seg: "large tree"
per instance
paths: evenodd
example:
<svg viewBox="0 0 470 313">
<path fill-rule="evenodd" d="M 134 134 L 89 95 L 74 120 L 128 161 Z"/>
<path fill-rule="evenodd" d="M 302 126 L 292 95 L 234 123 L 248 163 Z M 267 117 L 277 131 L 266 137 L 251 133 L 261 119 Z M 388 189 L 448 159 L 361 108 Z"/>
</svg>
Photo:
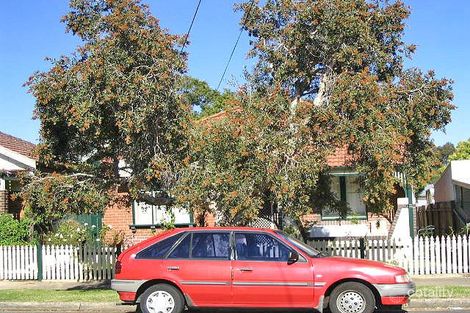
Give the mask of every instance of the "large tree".
<svg viewBox="0 0 470 313">
<path fill-rule="evenodd" d="M 444 144 L 444 145 L 436 147 L 436 153 L 440 163 L 441 166 L 447 165 L 447 164 L 449 160 L 449 156 L 453 154 L 456 150 L 455 146 L 452 143 L 448 142 Z"/>
<path fill-rule="evenodd" d="M 63 17 L 66 29 L 81 40 L 81 44 L 72 55 L 51 59 L 52 67 L 48 71 L 35 73 L 28 82 L 29 90 L 36 99 L 35 116 L 40 122 L 40 142 L 38 149 L 40 160 L 47 172 L 58 171 L 64 176 L 41 175 L 31 185 L 30 199 L 36 199 L 34 186 L 42 181 L 54 186 L 50 179 L 59 178 L 56 183 L 65 182 L 69 185 L 68 192 L 72 193 L 77 187 L 88 182 L 94 183 L 90 192 L 107 190 L 114 185 L 128 186 L 134 198 L 156 204 L 166 204 L 170 198 L 167 192 L 176 182 L 179 165 L 186 155 L 186 144 L 187 122 L 191 107 L 182 100 L 177 88 L 186 69 L 186 55 L 180 51 L 182 37 L 170 34 L 159 26 L 158 20 L 152 16 L 148 8 L 137 0 L 70 0 L 70 13 Z M 151 196 L 147 191 L 159 191 Z M 88 190 L 82 187 L 78 192 Z M 32 200 L 31 205 L 38 205 Z"/>
<path fill-rule="evenodd" d="M 241 97 L 240 108 L 225 121 L 208 126 L 208 136 L 196 141 L 201 155 L 193 155 L 192 169 L 207 171 L 206 179 L 188 181 L 193 183 L 192 192 L 202 196 L 196 198 L 207 207 L 216 207 L 226 216 L 233 216 L 247 203 L 248 197 L 236 197 L 248 191 L 255 196 L 248 218 L 272 201 L 283 208 L 285 213 L 296 218 L 322 206 L 319 198 L 314 196 L 319 190 L 326 191 L 319 183 L 327 170 L 325 158 L 337 148 L 347 147 L 352 157 L 349 165 L 361 171 L 360 181 L 365 193 L 364 199 L 370 212 L 382 213 L 392 208 L 389 197 L 395 191 L 396 171 L 405 172 L 410 183 L 417 184 L 429 175 L 434 157 L 431 130 L 442 129 L 450 120 L 450 113 L 453 108 L 451 84 L 447 79 L 438 79 L 433 71 L 423 72 L 416 68 L 404 69 L 403 59 L 413 53 L 415 46 L 403 43 L 404 26 L 410 10 L 400 1 L 326 0 L 288 1 L 268 0 L 260 4 L 255 0 L 238 5 L 244 13 L 241 24 L 250 33 L 252 48 L 249 54 L 257 59 L 257 64 L 250 74 L 246 95 Z M 209 179 L 210 174 L 217 176 L 219 172 L 233 174 L 221 179 Z M 257 176 L 261 176 L 271 184 L 258 184 Z M 251 168 L 253 163 L 265 162 L 264 166 Z M 226 195 L 233 195 L 232 199 L 225 201 Z M 279 184 L 280 188 L 271 188 L 272 184 Z M 223 194 L 224 200 L 213 196 Z M 232 176 L 239 172 L 243 178 Z M 246 136 L 246 131 L 257 136 Z M 211 200 L 216 206 L 206 205 Z M 239 179 L 231 185 L 226 182 Z"/>
<path fill-rule="evenodd" d="M 223 111 L 235 98 L 235 93 L 227 89 L 221 92 L 210 87 L 208 83 L 193 77 L 187 76 L 181 80 L 181 83 L 178 89 L 184 101 L 186 101 L 193 109 L 195 119 L 196 118 L 203 118 Z"/>
<path fill-rule="evenodd" d="M 467 139 L 469 140 L 459 142 L 456 147 L 454 152 L 448 157 L 448 160 L 470 160 L 470 139 Z"/>
</svg>

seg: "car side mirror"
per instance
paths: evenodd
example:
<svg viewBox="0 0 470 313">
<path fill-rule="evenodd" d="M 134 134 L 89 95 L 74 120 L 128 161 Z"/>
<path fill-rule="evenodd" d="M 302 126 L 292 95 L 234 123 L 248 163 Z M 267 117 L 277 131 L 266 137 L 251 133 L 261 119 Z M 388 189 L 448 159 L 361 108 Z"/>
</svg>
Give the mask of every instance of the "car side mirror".
<svg viewBox="0 0 470 313">
<path fill-rule="evenodd" d="M 287 263 L 289 264 L 289 265 L 294 263 L 298 261 L 299 259 L 299 254 L 295 251 L 290 251 L 289 254 Z"/>
</svg>

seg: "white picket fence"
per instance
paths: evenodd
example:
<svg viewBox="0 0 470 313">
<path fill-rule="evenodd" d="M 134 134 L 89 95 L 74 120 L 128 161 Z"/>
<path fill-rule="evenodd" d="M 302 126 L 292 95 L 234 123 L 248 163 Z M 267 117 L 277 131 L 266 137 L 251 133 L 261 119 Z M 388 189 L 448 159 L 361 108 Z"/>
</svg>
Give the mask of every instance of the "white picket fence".
<svg viewBox="0 0 470 313">
<path fill-rule="evenodd" d="M 367 259 L 381 261 L 403 267 L 412 275 L 446 274 L 470 273 L 470 236 L 443 236 L 441 237 L 424 237 L 402 240 L 368 239 L 317 240 L 309 242 L 313 247 L 328 255 L 358 258 L 363 257 Z M 0 246 L 0 280 L 27 280 L 38 279 L 38 264 L 42 263 L 41 270 L 43 280 L 73 280 L 77 281 L 104 280 L 112 278 L 114 265 L 117 255 L 117 249 L 112 247 L 90 246 L 77 247 L 73 246 L 48 246 L 42 246 L 39 260 L 37 246 Z"/>
<path fill-rule="evenodd" d="M 73 280 L 77 281 L 100 280 L 112 279 L 114 265 L 117 255 L 117 250 L 113 247 L 89 246 L 78 247 L 76 246 L 59 246 L 47 245 L 41 247 L 40 259 L 38 259 L 38 246 L 0 246 L 0 280 L 27 280 L 38 279 L 39 272 L 38 265 L 42 263 L 41 270 L 43 280 Z"/>
<path fill-rule="evenodd" d="M 447 274 L 470 273 L 470 236 L 458 236 L 424 237 L 409 238 L 405 240 L 383 239 L 361 239 L 353 239 L 333 240 L 329 241 L 325 240 L 314 240 L 309 243 L 318 250 L 328 255 L 370 259 L 384 262 L 396 265 L 404 268 L 412 275 Z"/>
</svg>

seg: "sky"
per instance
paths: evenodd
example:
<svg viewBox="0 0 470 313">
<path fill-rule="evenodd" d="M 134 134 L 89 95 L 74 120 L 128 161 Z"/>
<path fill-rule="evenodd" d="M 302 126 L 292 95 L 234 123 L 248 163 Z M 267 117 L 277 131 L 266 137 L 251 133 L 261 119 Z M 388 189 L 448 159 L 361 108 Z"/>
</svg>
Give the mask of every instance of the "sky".
<svg viewBox="0 0 470 313">
<path fill-rule="evenodd" d="M 0 5 L 0 131 L 37 143 L 39 139 L 39 122 L 32 119 L 35 100 L 23 85 L 35 71 L 46 71 L 51 66 L 44 58 L 71 54 L 79 44 L 78 40 L 65 30 L 64 24 L 59 21 L 68 9 L 68 0 L 17 0 L 15 1 L 2 1 Z M 418 67 L 424 70 L 434 69 L 438 77 L 445 77 L 454 80 L 454 103 L 458 106 L 452 115 L 452 121 L 446 128 L 446 132 L 435 132 L 432 137 L 438 146 L 448 142 L 456 143 L 470 138 L 470 34 L 470 0 L 404 0 L 411 7 L 412 13 L 407 22 L 405 42 L 417 44 L 417 51 L 412 60 L 406 62 L 407 67 Z M 240 30 L 239 22 L 240 12 L 233 12 L 233 5 L 238 1 L 228 0 L 202 0 L 190 37 L 190 45 L 185 49 L 189 54 L 189 75 L 207 81 L 212 88 L 216 88 Z M 188 28 L 198 0 L 143 0 L 150 8 L 153 15 L 160 19 L 161 26 L 168 29 L 171 33 L 184 34 Z M 221 88 L 232 88 L 243 81 L 243 67 L 250 67 L 253 61 L 245 57 L 249 47 L 249 37 L 244 33 L 241 38 L 229 67 Z"/>
</svg>

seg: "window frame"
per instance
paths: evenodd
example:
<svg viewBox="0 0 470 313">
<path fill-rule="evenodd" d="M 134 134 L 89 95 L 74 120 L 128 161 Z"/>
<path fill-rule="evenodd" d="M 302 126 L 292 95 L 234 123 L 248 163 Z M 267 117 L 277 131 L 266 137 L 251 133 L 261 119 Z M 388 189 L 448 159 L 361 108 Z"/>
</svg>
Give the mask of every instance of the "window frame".
<svg viewBox="0 0 470 313">
<path fill-rule="evenodd" d="M 189 232 L 185 231 L 183 236 L 178 240 L 177 241 L 166 254 L 165 254 L 163 259 L 172 260 L 185 260 L 190 259 L 192 242 L 192 234 Z M 187 258 L 169 258 L 170 254 L 172 254 L 179 246 L 188 236 L 191 236 L 190 240 L 189 249 L 189 257 Z"/>
<path fill-rule="evenodd" d="M 341 201 L 347 202 L 347 186 L 346 177 L 356 176 L 360 176 L 360 174 L 356 172 L 342 172 L 334 173 L 334 172 L 329 174 L 334 178 L 338 178 L 339 182 L 340 193 L 339 196 Z M 322 221 L 338 221 L 345 220 L 349 221 L 353 220 L 368 221 L 368 210 L 366 205 L 364 214 L 349 214 L 344 218 L 340 218 L 339 214 L 327 216 L 323 215 L 323 210 L 321 210 L 320 215 Z"/>
<path fill-rule="evenodd" d="M 177 246 L 178 246 L 181 241 L 187 236 L 187 232 L 180 232 L 173 234 L 163 239 L 158 240 L 147 246 L 142 249 L 136 253 L 134 259 L 137 260 L 161 260 L 166 259 L 169 253 Z M 143 257 L 139 257 L 139 253 L 140 254 L 148 249 L 149 249 L 155 245 L 160 243 L 165 240 L 175 237 L 176 236 L 180 236 L 173 244 L 170 248 L 162 257 L 156 258 Z"/>
<path fill-rule="evenodd" d="M 232 250 L 233 248 L 231 244 L 231 238 L 230 231 L 216 230 L 212 230 L 214 231 L 193 231 L 192 234 L 191 242 L 190 247 L 190 255 L 189 259 L 196 260 L 206 260 L 225 261 L 229 261 L 231 260 Z M 196 257 L 198 258 L 193 257 L 193 238 L 195 233 L 199 233 L 218 234 L 227 234 L 228 236 L 228 249 L 229 249 L 227 258 L 222 258 L 212 257 L 214 258 L 208 257 Z M 213 239 L 213 244 L 214 252 L 215 254 L 215 243 Z"/>
</svg>

